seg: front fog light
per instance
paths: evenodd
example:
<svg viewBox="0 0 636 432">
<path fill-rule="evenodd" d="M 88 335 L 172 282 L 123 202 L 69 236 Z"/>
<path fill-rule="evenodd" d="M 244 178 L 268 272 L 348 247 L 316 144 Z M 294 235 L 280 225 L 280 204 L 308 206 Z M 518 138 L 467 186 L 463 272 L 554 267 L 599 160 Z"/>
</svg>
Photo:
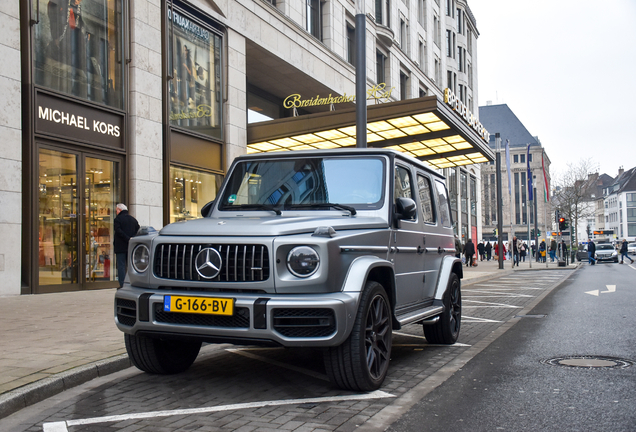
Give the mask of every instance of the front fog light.
<svg viewBox="0 0 636 432">
<path fill-rule="evenodd" d="M 140 244 L 133 250 L 131 262 L 134 269 L 139 273 L 144 273 L 148 269 L 150 261 L 150 257 L 149 250 L 144 244 Z"/>
<path fill-rule="evenodd" d="M 314 274 L 318 269 L 320 261 L 318 254 L 314 249 L 308 246 L 300 246 L 292 249 L 287 256 L 287 266 L 290 272 L 297 277 L 305 278 Z"/>
</svg>

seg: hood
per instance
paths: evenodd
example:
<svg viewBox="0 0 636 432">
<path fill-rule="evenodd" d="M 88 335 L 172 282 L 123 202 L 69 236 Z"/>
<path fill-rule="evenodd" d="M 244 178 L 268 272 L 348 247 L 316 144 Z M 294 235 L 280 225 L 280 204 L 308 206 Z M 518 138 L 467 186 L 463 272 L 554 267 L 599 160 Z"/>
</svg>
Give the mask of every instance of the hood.
<svg viewBox="0 0 636 432">
<path fill-rule="evenodd" d="M 323 213 L 322 215 L 308 216 L 268 216 L 264 217 L 250 216 L 238 216 L 215 218 L 204 218 L 172 223 L 160 230 L 159 235 L 166 235 L 199 236 L 203 235 L 226 236 L 270 236 L 289 235 L 314 232 L 317 227 L 330 226 L 336 230 L 355 229 L 379 229 L 388 227 L 387 221 L 379 217 L 360 217 L 359 214 L 353 217 L 347 216 L 327 216 Z"/>
</svg>

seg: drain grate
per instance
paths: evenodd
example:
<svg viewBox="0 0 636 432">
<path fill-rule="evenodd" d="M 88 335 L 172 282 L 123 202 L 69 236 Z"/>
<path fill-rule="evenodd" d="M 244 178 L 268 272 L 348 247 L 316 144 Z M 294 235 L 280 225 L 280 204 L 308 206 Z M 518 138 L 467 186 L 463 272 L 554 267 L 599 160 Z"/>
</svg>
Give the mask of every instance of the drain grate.
<svg viewBox="0 0 636 432">
<path fill-rule="evenodd" d="M 544 318 L 548 315 L 542 314 L 530 314 L 526 315 L 515 315 L 515 318 Z"/>
<path fill-rule="evenodd" d="M 564 357 L 559 357 L 541 361 L 542 363 L 557 366 L 561 366 L 574 368 L 595 369 L 601 368 L 605 369 L 609 368 L 622 369 L 632 366 L 633 362 L 629 360 L 612 357 L 600 356 L 566 356 Z"/>
</svg>

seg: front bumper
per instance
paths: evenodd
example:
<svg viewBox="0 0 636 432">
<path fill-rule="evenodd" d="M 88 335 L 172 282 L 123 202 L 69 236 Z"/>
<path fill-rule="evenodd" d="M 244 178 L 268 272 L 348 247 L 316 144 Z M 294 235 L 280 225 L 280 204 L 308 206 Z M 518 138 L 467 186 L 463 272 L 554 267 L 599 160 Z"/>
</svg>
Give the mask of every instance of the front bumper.
<svg viewBox="0 0 636 432">
<path fill-rule="evenodd" d="M 617 262 L 618 260 L 618 255 L 598 255 L 597 253 L 596 258 L 596 260 L 599 262 Z"/>
<path fill-rule="evenodd" d="M 341 292 L 325 294 L 275 295 L 232 293 L 208 293 L 142 289 L 126 284 L 115 293 L 115 323 L 121 331 L 133 335 L 139 333 L 157 336 L 195 338 L 210 342 L 223 342 L 241 345 L 263 344 L 290 347 L 326 347 L 340 345 L 350 334 L 356 314 L 359 297 L 358 292 Z M 228 316 L 167 312 L 162 309 L 165 295 L 234 299 L 234 316 Z"/>
</svg>

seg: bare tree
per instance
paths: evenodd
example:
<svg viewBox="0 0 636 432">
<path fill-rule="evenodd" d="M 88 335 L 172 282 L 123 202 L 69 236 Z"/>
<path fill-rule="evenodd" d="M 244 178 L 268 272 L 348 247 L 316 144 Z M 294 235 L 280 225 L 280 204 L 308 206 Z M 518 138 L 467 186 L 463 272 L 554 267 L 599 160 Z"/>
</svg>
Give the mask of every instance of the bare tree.
<svg viewBox="0 0 636 432">
<path fill-rule="evenodd" d="M 560 212 L 561 216 L 569 220 L 570 228 L 578 227 L 579 220 L 593 217 L 595 209 L 593 195 L 596 190 L 596 181 L 598 169 L 597 165 L 593 163 L 591 159 L 582 159 L 576 163 L 569 163 L 564 173 L 556 175 L 553 179 L 553 186 L 555 186 L 553 194 L 553 204 Z M 576 230 L 573 240 L 574 244 L 578 244 L 578 230 Z"/>
</svg>

